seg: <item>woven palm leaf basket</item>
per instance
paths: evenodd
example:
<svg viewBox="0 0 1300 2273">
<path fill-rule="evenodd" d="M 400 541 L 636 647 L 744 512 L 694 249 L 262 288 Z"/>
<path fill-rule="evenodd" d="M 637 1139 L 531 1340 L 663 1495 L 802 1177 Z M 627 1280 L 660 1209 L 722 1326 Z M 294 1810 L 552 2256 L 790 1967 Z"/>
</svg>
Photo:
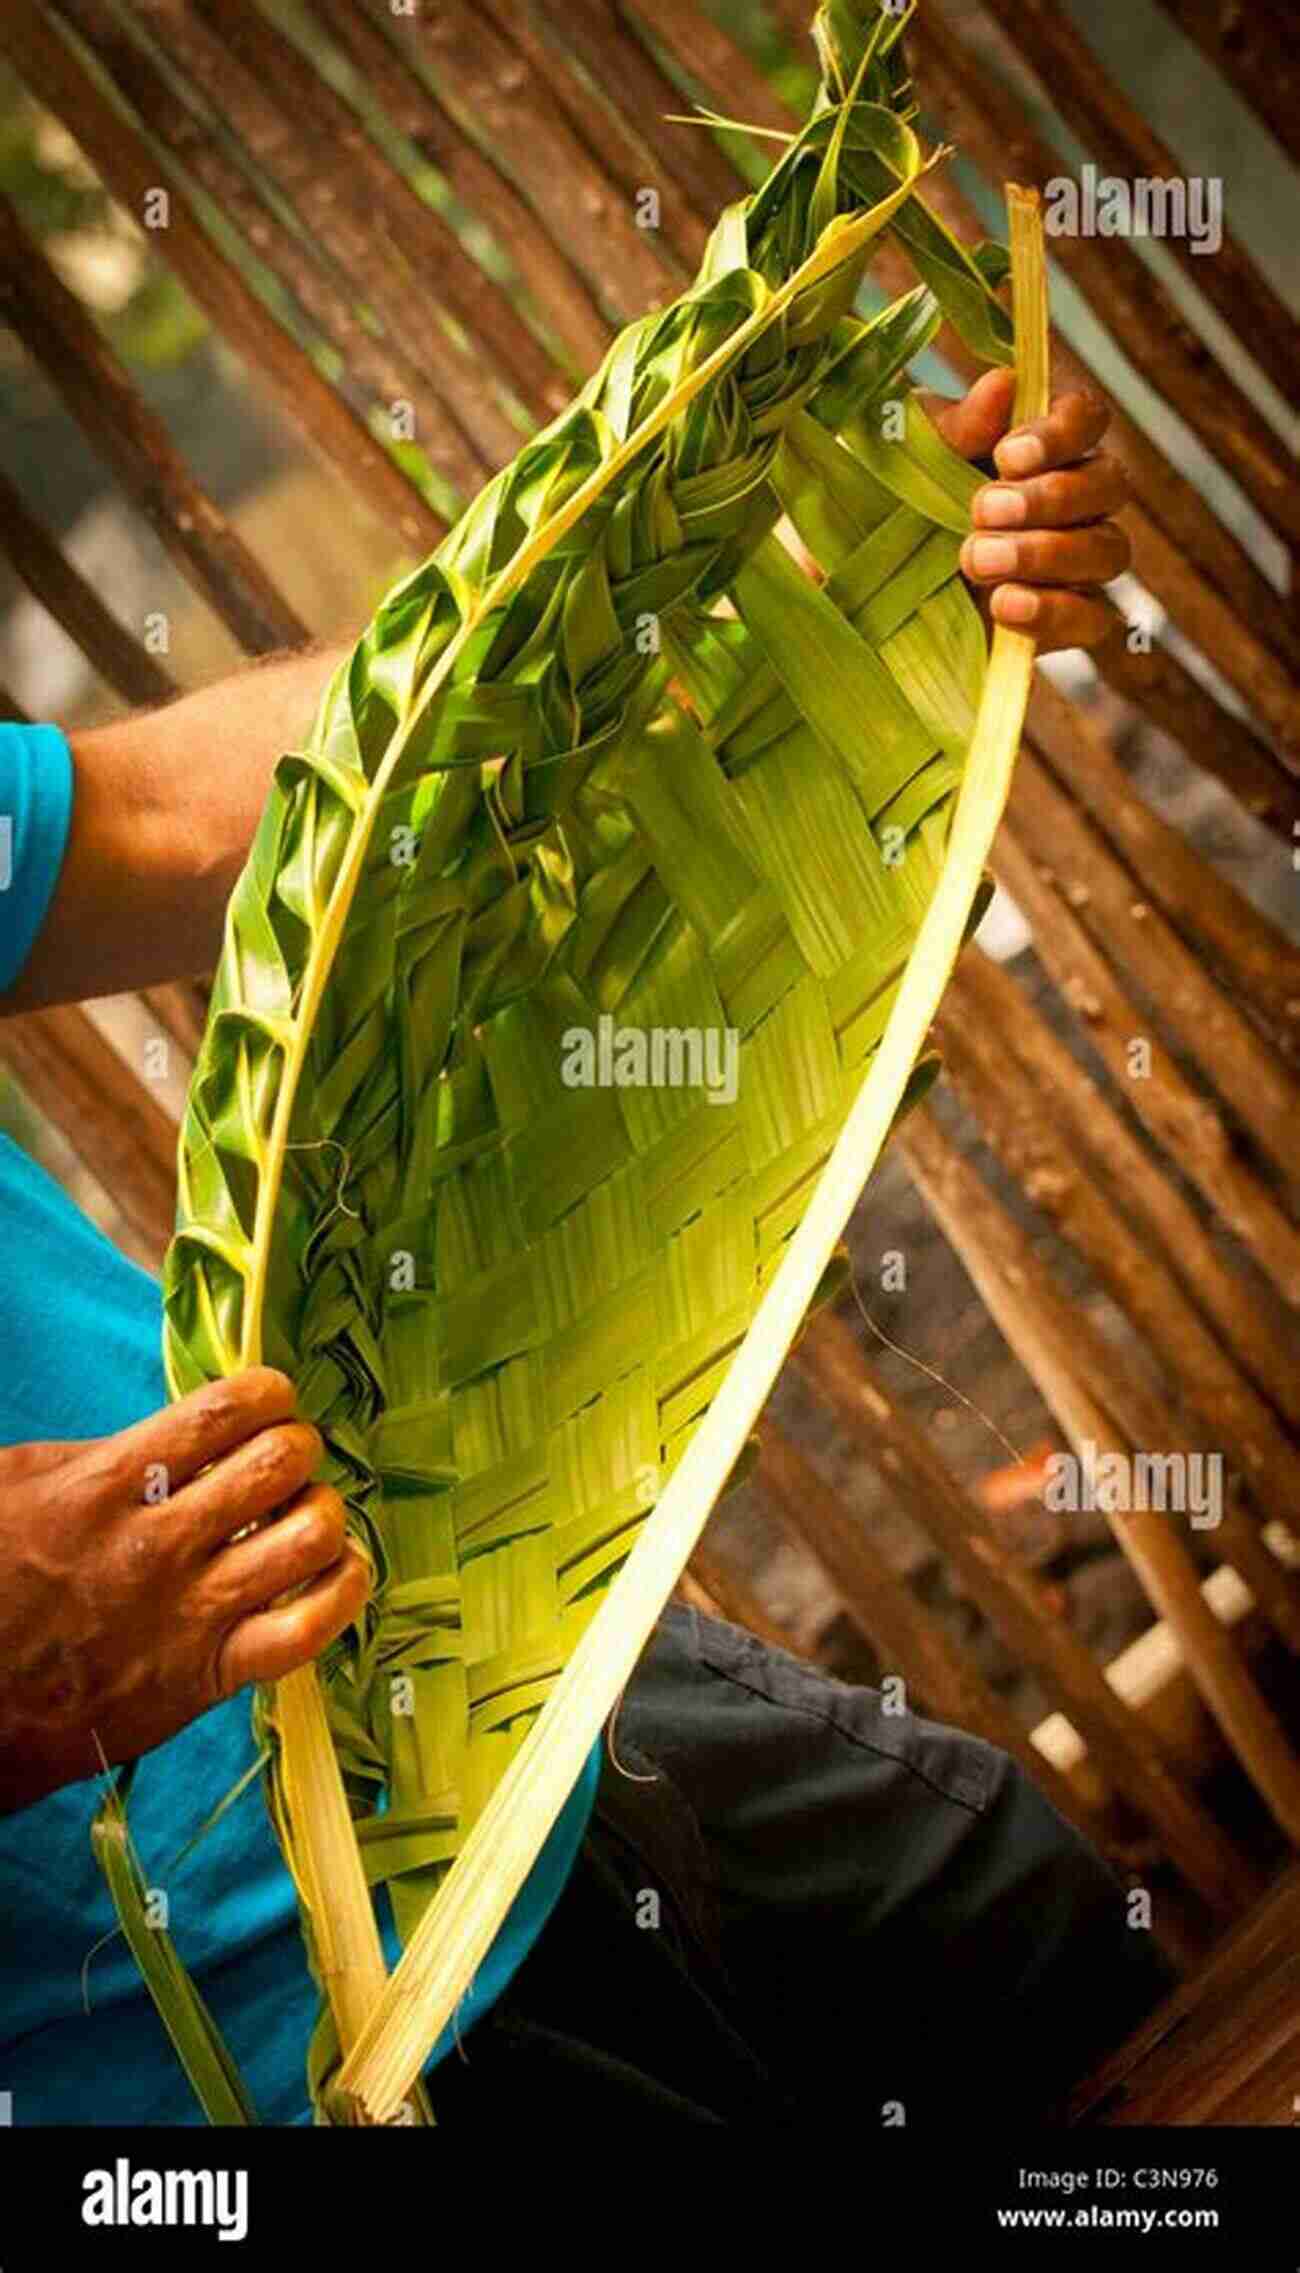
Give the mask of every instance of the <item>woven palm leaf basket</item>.
<svg viewBox="0 0 1300 2273">
<path fill-rule="evenodd" d="M 832 0 L 816 17 L 822 92 L 761 190 L 721 216 L 692 290 L 623 332 L 578 400 L 487 487 L 434 557 L 394 588 L 327 691 L 303 747 L 284 756 L 237 891 L 182 1136 L 180 1219 L 165 1271 L 167 1376 L 174 1395 L 259 1360 L 292 1375 L 376 1576 L 363 1625 L 256 1703 L 271 1809 L 301 1896 L 308 1956 L 325 1993 L 308 2069 L 321 2120 L 425 2119 L 420 2070 L 531 1865 L 750 1431 L 808 1301 L 831 1282 L 844 1220 L 907 1093 L 932 1011 L 973 913 L 1019 730 L 1033 649 L 1021 634 L 996 632 L 992 658 L 956 562 L 978 476 L 947 449 L 910 396 L 909 367 L 946 317 L 988 362 L 1013 359 L 1000 249 L 960 250 L 915 194 L 925 175 L 896 18 L 866 0 Z M 141 1933 L 124 1819 L 107 1810 L 99 1840 L 125 1926 L 209 2113 L 245 2120 L 243 2091 L 166 1936 Z M 1030 200 L 1011 204 L 1021 415 L 1042 407 L 1045 354 L 1038 222 Z M 910 256 L 919 284 L 868 322 L 853 313 L 873 239 L 886 229 Z M 405 1953 L 389 1979 L 374 1920 L 382 1889 Z"/>
</svg>

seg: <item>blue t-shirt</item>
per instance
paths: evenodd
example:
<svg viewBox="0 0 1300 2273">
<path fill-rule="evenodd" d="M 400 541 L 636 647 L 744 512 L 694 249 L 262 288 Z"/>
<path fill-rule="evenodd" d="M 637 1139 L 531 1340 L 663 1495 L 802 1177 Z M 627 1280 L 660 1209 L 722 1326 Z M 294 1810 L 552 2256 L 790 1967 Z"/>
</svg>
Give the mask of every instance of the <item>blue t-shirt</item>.
<svg viewBox="0 0 1300 2273">
<path fill-rule="evenodd" d="M 0 2083 L 16 2125 L 73 2122 L 195 2123 L 203 2117 L 121 1935 L 89 1838 L 101 1792 L 92 1780 L 66 1787 L 0 1822 Z M 304 2058 L 318 2003 L 299 1932 L 296 1900 L 255 1781 L 174 1870 L 172 1861 L 254 1761 L 248 1693 L 209 1712 L 141 1761 L 130 1800 L 130 1826 L 149 1884 L 166 1890 L 171 1934 L 230 2047 L 264 2123 L 308 2122 Z M 119 1431 L 165 1405 L 159 1287 L 125 1259 L 32 1160 L 0 1134 L 0 1298 L 5 1362 L 0 1367 L 0 1444 L 92 1438 Z M 0 989 L 20 974 L 45 915 L 63 858 L 72 805 L 74 769 L 60 730 L 0 724 Z M 495 2001 L 535 1941 L 569 1874 L 590 1817 L 599 1767 L 598 1744 L 456 2016 L 460 2036 Z M 455 2039 L 449 2027 L 433 2056 L 440 2059 Z M 8 1504 L 2 1520 L 22 1520 L 22 1509 Z"/>
</svg>

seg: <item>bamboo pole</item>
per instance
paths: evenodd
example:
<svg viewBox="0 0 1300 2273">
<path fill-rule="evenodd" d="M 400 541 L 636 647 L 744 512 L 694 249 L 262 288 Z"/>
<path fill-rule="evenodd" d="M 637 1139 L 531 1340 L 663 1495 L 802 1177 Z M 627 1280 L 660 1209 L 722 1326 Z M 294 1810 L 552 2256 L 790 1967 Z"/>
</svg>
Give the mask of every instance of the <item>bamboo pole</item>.
<svg viewBox="0 0 1300 2273">
<path fill-rule="evenodd" d="M 1173 154 L 1106 71 L 1097 54 L 1053 0 L 984 0 L 984 5 L 1031 68 L 1053 107 L 1074 131 L 1093 159 L 1128 181 L 1181 181 L 1183 171 Z M 1211 258 L 1196 251 L 1189 236 L 1173 233 L 1165 240 L 1169 254 L 1223 319 L 1286 400 L 1300 403 L 1300 328 L 1232 231 L 1225 227 Z"/>
<path fill-rule="evenodd" d="M 1139 985 L 1157 1008 L 1159 1023 L 1199 1067 L 1210 1084 L 1289 1182 L 1300 1183 L 1300 1131 L 1293 1079 L 1287 1069 L 1221 991 L 1155 907 L 1135 886 L 1095 825 L 1075 806 L 1031 753 L 1025 753 L 1010 810 L 1012 826 L 1036 857 L 1050 864 L 1060 890 L 1083 927 L 1116 967 Z"/>
<path fill-rule="evenodd" d="M 437 518 L 391 457 L 373 440 L 364 423 L 318 373 L 310 359 L 268 311 L 243 277 L 203 230 L 179 186 L 168 184 L 167 258 L 177 275 L 228 341 L 267 385 L 296 427 L 377 513 L 388 515 L 395 537 L 423 553 L 436 541 Z M 35 0 L 8 0 L 0 23 L 0 49 L 34 95 L 65 121 L 108 187 L 133 216 L 140 216 L 162 179 L 156 154 L 108 98 Z M 167 516 L 157 524 L 164 540 L 178 545 L 183 538 L 198 570 L 210 576 L 218 561 L 226 572 L 208 597 L 243 612 L 246 628 L 235 633 L 249 653 L 299 643 L 304 631 L 247 557 L 211 504 L 189 485 L 196 499 L 190 525 L 161 498 Z M 134 423 L 120 398 L 105 415 L 106 357 L 91 326 L 90 361 L 67 367 L 67 377 L 82 388 L 76 414 L 91 432 L 100 426 L 104 443 L 123 450 Z M 148 495 L 157 500 L 159 468 L 147 451 Z M 114 461 L 124 482 L 139 473 L 132 451 L 128 469 Z"/>
<path fill-rule="evenodd" d="M 1026 1194 L 1057 1227 L 1119 1302 L 1196 1418 L 1181 1417 L 1121 1368 L 1109 1403 L 1135 1450 L 1212 1450 L 1235 1467 L 1262 1509 L 1300 1507 L 1300 1457 L 1264 1403 L 1254 1393 L 1157 1250 L 1132 1228 L 1087 1171 L 1087 1156 L 1076 1155 L 1058 1118 L 1056 1078 L 1067 1055 L 1015 982 L 986 958 L 974 952 L 957 973 L 935 1028 L 960 1094 L 969 1102 L 995 1152 Z M 1300 1589 L 1245 1515 L 1228 1503 L 1216 1528 L 1215 1549 L 1245 1577 L 1277 1631 L 1300 1653 Z"/>
<path fill-rule="evenodd" d="M 1300 1053 L 1300 949 L 1141 798 L 1088 713 L 1067 701 L 1050 679 L 1038 674 L 1028 713 L 1030 743 L 1076 802 L 1093 816 L 1138 888 L 1157 903 L 1185 938 L 1196 943 L 1251 1016 L 1266 1027 L 1270 1040 L 1287 1054 Z"/>
<path fill-rule="evenodd" d="M 929 1109 L 922 1107 L 906 1123 L 900 1139 L 923 1195 L 970 1272 L 996 1324 L 1048 1401 L 1078 1455 L 1087 1441 L 1104 1453 L 1129 1450 L 1104 1407 L 1081 1386 L 1069 1358 L 1081 1324 L 1076 1307 L 1068 1304 L 988 1188 L 943 1136 Z M 1134 1510 L 1107 1519 L 1157 1611 L 1173 1628 L 1198 1689 L 1246 1771 L 1288 1838 L 1300 1844 L 1300 1765 L 1275 1715 L 1261 1695 L 1230 1634 L 1221 1625 L 1201 1593 L 1196 1565 L 1156 1511 Z"/>
<path fill-rule="evenodd" d="M 1225 4 L 1225 0 L 1158 0 L 1167 13 L 1245 99 L 1295 162 L 1300 163 L 1300 62 L 1297 58 L 1294 20 L 1289 8 L 1273 9 L 1266 0 L 1251 0 L 1251 5 Z"/>
<path fill-rule="evenodd" d="M 1162 1149 L 1209 1202 L 1288 1303 L 1300 1299 L 1300 1237 L 1267 1188 L 1235 1152 L 1214 1103 L 1188 1081 L 1089 936 L 1056 875 L 1048 846 L 1032 852 L 1012 822 L 1003 828 L 993 854 L 993 870 L 1032 926 L 1036 953 L 1063 996 L 1084 1022 L 1088 1038 L 1135 1112 Z M 1149 1043 L 1149 1066 L 1144 1079 L 1131 1078 L 1130 1044 L 1136 1036 Z"/>
<path fill-rule="evenodd" d="M 522 287 L 540 307 L 552 331 L 565 348 L 579 377 L 598 364 L 612 335 L 587 285 L 565 258 L 507 175 L 491 162 L 437 100 L 412 65 L 410 50 L 404 55 L 374 19 L 352 0 L 312 0 L 313 13 L 323 22 L 390 121 L 437 171 L 475 219 L 486 226 L 511 262 Z M 396 19 L 385 9 L 383 24 L 391 26 Z"/>
<path fill-rule="evenodd" d="M 54 6 L 100 63 L 151 135 L 180 163 L 242 237 L 247 257 L 260 263 L 292 297 L 304 316 L 337 351 L 352 385 L 375 411 L 390 414 L 398 402 L 409 403 L 422 447 L 455 492 L 467 499 L 480 485 L 488 464 L 391 329 L 382 339 L 360 318 L 355 297 L 341 288 L 314 242 L 287 224 L 276 202 L 231 153 L 226 136 L 234 129 L 231 107 L 225 106 L 223 135 L 188 101 L 178 99 L 173 82 L 154 57 L 185 46 L 202 27 L 166 7 L 150 15 L 144 0 L 139 22 L 152 36 L 147 49 L 100 0 L 54 0 Z M 221 79 L 207 54 L 208 68 L 192 83 L 214 101 L 220 99 Z"/>
<path fill-rule="evenodd" d="M 910 1697 L 939 1719 L 979 1737 L 1015 1759 L 1062 1813 L 1094 1842 L 1100 1833 L 1095 1811 L 1084 1804 L 1073 1786 L 1032 1743 L 1027 1729 L 892 1570 L 863 1523 L 857 1520 L 816 1468 L 774 1422 L 764 1423 L 756 1480 L 790 1532 L 828 1573 L 842 1597 L 844 1612 L 872 1645 L 885 1674 L 901 1674 Z"/>
<path fill-rule="evenodd" d="M 98 674 L 129 703 L 156 704 L 166 700 L 177 690 L 169 674 L 108 609 L 93 586 L 79 572 L 28 507 L 15 486 L 0 471 L 0 546 L 21 578 L 51 616 L 65 630 Z"/>
<path fill-rule="evenodd" d="M 853 1334 L 842 1318 L 824 1312 L 815 1318 L 790 1359 L 794 1369 L 828 1408 L 953 1566 L 967 1591 L 1020 1662 L 1031 1668 L 1086 1741 L 1099 1771 L 1157 1830 L 1177 1868 L 1219 1917 L 1234 1914 L 1248 1898 L 1254 1872 L 1210 1814 L 1186 1790 L 1141 1722 L 1119 1701 L 1095 1659 L 1052 1608 L 1043 1583 L 1002 1546 L 984 1512 L 865 1360 Z"/>
<path fill-rule="evenodd" d="M 1060 235 L 1053 238 L 1052 255 L 1157 394 L 1185 418 L 1272 526 L 1292 544 L 1300 538 L 1300 494 L 1284 441 L 1189 329 L 1168 293 L 1123 239 Z M 1014 94 L 988 74 L 971 47 L 923 8 L 908 23 L 908 48 L 918 88 L 952 140 L 994 181 L 1010 171 L 1042 190 L 1067 172 L 1057 151 L 1032 128 Z"/>
</svg>

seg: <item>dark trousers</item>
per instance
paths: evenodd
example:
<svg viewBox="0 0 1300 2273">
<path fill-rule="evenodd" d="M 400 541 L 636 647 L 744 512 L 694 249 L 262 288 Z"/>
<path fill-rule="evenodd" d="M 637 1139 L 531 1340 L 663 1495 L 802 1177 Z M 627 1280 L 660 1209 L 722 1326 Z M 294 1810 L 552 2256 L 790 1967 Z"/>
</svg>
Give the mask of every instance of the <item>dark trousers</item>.
<svg viewBox="0 0 1300 2273">
<path fill-rule="evenodd" d="M 876 1692 L 840 1684 L 740 1630 L 672 1604 L 662 1618 L 622 1702 L 587 1838 L 563 1897 L 504 1998 L 433 2076 L 432 2100 L 440 2124 L 516 2113 L 531 2123 L 652 2113 L 694 2122 L 799 2122 L 849 2114 L 859 2126 L 1042 2123 L 1092 2060 L 1132 2029 L 1171 1983 L 1148 1932 L 1129 1927 L 1123 1887 L 1007 1756 L 977 1739 L 886 1709 Z"/>
</svg>

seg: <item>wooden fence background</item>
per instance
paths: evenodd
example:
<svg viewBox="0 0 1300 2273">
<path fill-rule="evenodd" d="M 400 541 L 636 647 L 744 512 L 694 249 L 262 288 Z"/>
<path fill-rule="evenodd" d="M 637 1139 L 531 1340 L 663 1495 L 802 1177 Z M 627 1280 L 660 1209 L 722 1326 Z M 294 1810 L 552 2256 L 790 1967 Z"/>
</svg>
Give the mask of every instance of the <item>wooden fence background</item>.
<svg viewBox="0 0 1300 2273">
<path fill-rule="evenodd" d="M 921 1602 L 794 1429 L 766 1425 L 756 1486 L 851 1621 L 922 1707 L 1007 1747 L 1130 1874 L 1165 1873 L 1159 1928 L 1177 1955 L 1192 1956 L 1248 1907 L 1300 1836 L 1300 1771 L 1283 1668 L 1300 1653 L 1300 1468 L 1294 1314 L 1300 1295 L 1299 953 L 1280 929 L 1141 794 L 1107 734 L 1115 719 L 1145 719 L 1261 830 L 1291 848 L 1300 829 L 1300 621 L 1294 599 L 1300 492 L 1275 396 L 1296 406 L 1297 323 L 1231 228 L 1213 259 L 1171 240 L 1171 263 L 1198 288 L 1198 316 L 1126 238 L 1055 237 L 1053 261 L 1102 330 L 1218 468 L 1225 488 L 1199 480 L 1125 401 L 1111 443 L 1129 468 L 1134 576 L 1162 611 L 1159 637 L 1135 640 L 1118 611 L 1087 702 L 1041 671 L 994 872 L 1032 932 L 1032 955 L 1014 965 L 968 951 L 938 1023 L 950 1080 L 982 1143 L 957 1143 L 950 1113 L 924 1105 L 898 1138 L 909 1174 L 1069 1448 L 1223 1456 L 1230 1486 L 1221 1524 L 1198 1535 L 1180 1515 L 1131 1508 L 1109 1519 L 1151 1605 L 1151 1630 L 1105 1666 L 1063 1619 L 1058 1592 L 887 1382 L 850 1306 L 815 1323 L 792 1360 L 795 1376 L 878 1474 L 1054 1709 L 1032 1730 Z M 789 133 L 808 51 L 805 0 L 720 8 L 659 0 L 4 0 L 0 51 L 137 223 L 167 214 L 148 239 L 261 391 L 329 469 L 343 544 L 350 513 L 383 519 L 396 560 L 422 552 L 529 429 L 562 406 L 619 324 L 687 284 L 718 211 L 752 182 L 764 141 L 671 121 L 694 101 L 769 135 Z M 315 633 L 185 461 L 96 320 L 49 263 L 12 205 L 0 202 L 0 319 L 62 398 L 129 503 L 246 656 L 292 647 Z M 1032 83 L 1102 170 L 1151 180 L 1209 163 L 1194 150 L 1168 151 L 1053 0 L 925 0 L 907 35 L 926 129 L 953 141 L 984 183 L 1048 183 L 1069 169 L 1024 98 Z M 156 1265 L 172 1223 L 175 1091 L 202 1029 L 199 981 L 152 990 L 124 1022 L 95 1004 L 4 1021 L 0 1057 L 117 1204 L 127 1245 Z M 145 705 L 175 691 L 166 663 L 66 554 L 0 448 L 0 541 L 21 579 L 88 658 L 106 695 Z M 1167 15 L 1296 158 L 1296 61 L 1286 6 L 1161 0 Z M 772 1633 L 771 1608 L 709 1534 L 687 1583 L 694 1598 Z M 930 202 L 963 240 L 987 231 L 951 166 L 930 177 Z M 1254 359 L 1251 382 L 1216 352 L 1215 315 Z M 874 272 L 890 295 L 912 282 L 903 255 L 886 244 Z M 1089 380 L 1082 353 L 1057 333 L 1055 383 Z M 957 338 L 938 343 L 953 384 L 975 375 Z M 171 1090 L 148 1078 L 146 1041 L 170 1048 Z M 1257 1795 L 1256 1816 L 1222 1800 L 1243 1787 Z"/>
</svg>

